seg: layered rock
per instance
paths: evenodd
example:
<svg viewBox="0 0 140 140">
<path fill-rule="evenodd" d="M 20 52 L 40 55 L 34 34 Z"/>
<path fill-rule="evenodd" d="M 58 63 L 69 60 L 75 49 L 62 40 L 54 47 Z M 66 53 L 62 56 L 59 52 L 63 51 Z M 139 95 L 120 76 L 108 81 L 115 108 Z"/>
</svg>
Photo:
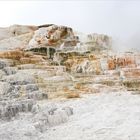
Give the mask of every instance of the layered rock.
<svg viewBox="0 0 140 140">
<path fill-rule="evenodd" d="M 127 79 L 123 81 L 123 85 L 127 88 L 128 91 L 140 91 L 140 82 L 139 78 L 135 79 Z"/>
<path fill-rule="evenodd" d="M 40 110 L 43 106 L 42 104 L 46 104 L 48 99 L 61 98 L 78 98 L 82 97 L 82 94 L 89 93 L 100 93 L 102 88 L 108 92 L 111 91 L 116 91 L 122 88 L 129 87 L 129 82 L 123 81 L 138 78 L 140 73 L 138 66 L 139 59 L 135 60 L 133 56 L 123 54 L 122 56 L 110 57 L 108 52 L 111 46 L 111 37 L 100 34 L 92 34 L 88 35 L 82 34 L 82 39 L 80 34 L 75 33 L 71 28 L 63 26 L 59 26 L 51 24 L 45 24 L 47 25 L 35 26 L 25 26 L 15 25 L 5 29 L 0 30 L 0 32 L 3 32 L 3 36 L 0 36 L 0 97 L 0 101 L 6 101 L 7 105 L 2 105 L 3 114 L 1 118 L 10 118 L 14 117 L 21 112 L 29 112 L 35 117 L 34 126 L 41 131 L 47 127 L 54 126 L 67 121 L 69 117 L 73 112 L 72 108 L 62 108 L 60 109 L 56 108 Z M 32 100 L 36 103 L 28 110 L 28 103 L 22 103 L 23 99 L 28 101 Z M 135 82 L 137 86 L 139 86 L 139 82 Z M 135 88 L 135 84 L 130 84 Z M 13 104 L 14 101 L 16 105 Z"/>
<path fill-rule="evenodd" d="M 92 62 L 88 60 L 83 60 L 82 62 L 75 64 L 73 64 L 75 65 L 71 67 L 73 67 L 73 71 L 79 73 L 87 73 L 90 74 L 88 73 L 95 74 L 100 74 L 101 73 L 101 69 L 100 62 L 99 63 L 96 59 L 96 61 L 92 61 Z"/>
<path fill-rule="evenodd" d="M 95 45 L 102 46 L 102 47 L 106 47 L 111 45 L 111 40 L 112 42 L 111 37 L 107 36 L 108 35 L 93 33 L 95 34 L 91 34 L 87 35 L 87 41 L 91 42 L 91 41 L 95 43 Z"/>
<path fill-rule="evenodd" d="M 33 100 L 20 100 L 22 101 L 12 102 L 5 102 L 7 103 L 0 102 L 0 119 L 9 120 L 13 117 L 14 117 L 20 112 L 27 112 L 32 111 L 32 108 L 35 103 Z"/>
<path fill-rule="evenodd" d="M 124 76 L 130 78 L 137 78 L 135 77 L 140 78 L 140 68 L 130 68 L 132 69 L 128 68 L 124 68 L 123 70 L 124 72 Z"/>
<path fill-rule="evenodd" d="M 86 35 L 82 34 L 83 35 L 79 35 L 79 39 L 81 43 L 81 44 L 79 47 L 78 45 L 76 49 L 84 51 L 90 51 L 97 52 L 99 53 L 100 51 L 107 50 L 107 51 L 111 49 L 112 45 L 112 38 L 108 36 L 107 35 L 94 33 L 95 34 L 90 34 Z"/>
<path fill-rule="evenodd" d="M 126 68 L 124 67 L 135 68 L 137 66 L 136 62 L 135 57 L 132 53 L 132 55 L 128 55 L 124 54 L 124 55 L 120 57 L 121 56 L 116 56 L 112 57 L 109 59 L 108 60 L 108 69 L 111 70 L 119 68 Z"/>
<path fill-rule="evenodd" d="M 44 62 L 45 58 L 44 56 L 40 55 L 36 55 L 32 53 L 23 51 L 24 50 L 18 49 L 14 49 L 16 50 L 12 50 L 4 51 L 0 52 L 0 58 L 5 59 L 11 59 L 13 60 L 15 64 L 30 64 L 28 63 L 34 64 Z"/>
<path fill-rule="evenodd" d="M 74 39 L 76 43 L 76 38 L 73 33 L 72 28 L 67 27 L 63 26 L 51 25 L 53 26 L 45 27 L 41 28 L 36 31 L 35 32 L 34 36 L 33 37 L 29 43 L 29 47 L 28 49 L 34 48 L 37 47 L 42 46 L 59 47 L 64 41 L 65 43 L 68 39 L 68 41 L 73 43 Z M 76 44 L 75 42 L 74 46 Z"/>
</svg>

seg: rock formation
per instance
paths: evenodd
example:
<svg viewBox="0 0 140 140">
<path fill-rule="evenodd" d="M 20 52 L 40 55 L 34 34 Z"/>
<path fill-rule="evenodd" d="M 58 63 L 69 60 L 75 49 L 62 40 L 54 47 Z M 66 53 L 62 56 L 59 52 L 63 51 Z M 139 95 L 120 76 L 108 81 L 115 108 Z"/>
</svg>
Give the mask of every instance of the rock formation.
<svg viewBox="0 0 140 140">
<path fill-rule="evenodd" d="M 120 90 L 139 90 L 140 67 L 139 54 L 131 53 L 131 55 L 127 53 L 123 53 L 122 56 L 113 53 L 111 49 L 112 41 L 111 37 L 101 34 L 89 34 L 89 35 L 77 33 L 70 27 L 62 26 L 51 24 L 45 24 L 47 25 L 33 26 L 14 25 L 6 28 L 0 28 L 0 120 L 9 121 L 17 117 L 19 118 L 25 115 L 29 119 L 32 126 L 36 131 L 44 132 L 47 129 L 68 121 L 70 116 L 74 113 L 73 108 L 69 106 L 65 107 L 54 105 L 54 99 L 58 99 L 65 100 L 73 98 L 81 98 L 83 94 L 95 94 L 99 93 L 103 90 L 109 92 Z M 52 105 L 49 105 L 51 101 Z"/>
<path fill-rule="evenodd" d="M 54 47 L 58 46 L 59 47 L 64 41 L 66 46 L 67 43 L 68 45 L 68 40 L 70 44 L 70 42 L 72 42 L 71 44 L 73 45 L 73 41 L 79 41 L 77 40 L 76 39 L 76 38 L 73 33 L 72 28 L 70 28 L 63 26 L 52 25 L 52 26 L 40 28 L 36 31 L 35 32 L 35 33 L 32 39 L 30 40 L 29 45 L 29 49 L 32 48 L 43 46 L 44 46 L 48 47 L 46 46 Z M 76 43 L 74 44 L 75 46 L 76 44 Z"/>
<path fill-rule="evenodd" d="M 112 58 L 108 59 L 108 69 L 112 70 L 118 68 L 122 67 L 120 68 L 129 67 L 136 67 L 136 61 L 134 55 L 125 56 L 125 53 L 123 57 L 115 56 L 113 57 L 115 58 Z"/>
</svg>

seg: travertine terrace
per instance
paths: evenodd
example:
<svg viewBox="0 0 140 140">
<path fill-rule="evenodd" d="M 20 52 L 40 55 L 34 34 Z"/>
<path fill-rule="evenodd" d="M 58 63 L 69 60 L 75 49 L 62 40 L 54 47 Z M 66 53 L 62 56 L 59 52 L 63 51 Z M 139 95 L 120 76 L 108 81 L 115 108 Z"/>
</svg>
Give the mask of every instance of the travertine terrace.
<svg viewBox="0 0 140 140">
<path fill-rule="evenodd" d="M 112 134 L 114 127 L 106 127 L 110 124 L 106 120 L 102 125 L 106 128 L 98 127 L 95 120 L 102 122 L 102 118 L 94 118 L 99 116 L 107 110 L 100 109 L 100 107 L 108 106 L 111 112 L 109 113 L 114 113 L 113 106 L 117 111 L 117 104 L 123 106 L 121 112 L 118 108 L 120 114 L 123 109 L 127 108 L 127 97 L 128 99 L 128 105 L 136 107 L 140 104 L 139 103 L 134 105 L 131 103 L 130 98 L 136 102 L 140 101 L 134 98 L 140 94 L 140 53 L 138 52 L 127 51 L 119 54 L 115 53 L 112 49 L 112 37 L 107 35 L 94 33 L 92 34 L 87 34 L 75 32 L 71 27 L 62 26 L 53 24 L 44 24 L 46 25 L 35 26 L 15 25 L 5 28 L 0 28 L 0 125 L 0 139 L 5 140 L 16 140 L 21 139 L 25 140 L 29 139 L 44 139 L 53 140 L 77 140 L 108 139 L 113 140 L 122 139 L 129 140 L 127 135 L 118 132 L 118 135 Z M 89 132 L 87 126 L 81 125 L 76 119 L 81 116 L 84 117 L 79 119 L 83 125 L 85 123 L 90 124 L 90 118 L 86 121 L 87 117 L 94 117 L 91 120 L 91 124 L 95 122 L 96 127 L 89 125 Z M 116 120 L 118 123 L 123 123 L 125 117 L 130 114 L 126 111 L 122 119 L 118 117 Z M 136 131 L 137 137 L 133 137 L 133 133 L 130 133 L 130 139 L 140 139 L 140 137 Z M 68 138 L 62 136 L 59 132 L 64 133 L 66 125 L 67 126 L 66 131 Z M 109 117 L 111 124 L 115 118 Z M 82 131 L 86 131 L 86 135 L 82 135 Z M 109 102 L 114 101 L 111 106 Z M 105 136 L 110 134 L 111 138 Z M 129 107 L 128 110 L 134 112 Z M 138 114 L 140 118 L 140 113 L 138 110 Z M 116 133 L 119 128 L 116 127 Z M 107 113 L 103 116 L 107 117 Z M 94 135 L 90 136 L 94 131 Z M 117 98 L 120 102 L 116 101 Z M 78 127 L 82 126 L 79 130 Z M 88 109 L 90 114 L 88 115 Z M 73 125 L 73 131 L 71 130 Z M 140 120 L 136 118 L 137 121 Z"/>
</svg>

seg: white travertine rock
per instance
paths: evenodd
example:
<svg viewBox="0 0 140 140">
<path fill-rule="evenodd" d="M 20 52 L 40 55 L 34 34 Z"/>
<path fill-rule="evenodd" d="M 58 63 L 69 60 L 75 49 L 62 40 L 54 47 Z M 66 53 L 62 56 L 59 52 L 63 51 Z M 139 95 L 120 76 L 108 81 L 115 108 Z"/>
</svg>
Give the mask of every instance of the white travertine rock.
<svg viewBox="0 0 140 140">
<path fill-rule="evenodd" d="M 11 37 L 11 33 L 9 32 L 9 28 L 0 28 L 0 40 L 1 40 Z"/>
<path fill-rule="evenodd" d="M 73 64 L 72 68 L 70 69 L 74 72 L 79 73 L 86 73 L 99 74 L 101 71 L 101 67 L 99 62 L 97 61 L 83 60 L 81 63 L 77 63 Z"/>
<path fill-rule="evenodd" d="M 9 33 L 10 31 L 11 35 L 16 36 L 28 33 L 32 32 L 38 29 L 38 27 L 36 26 L 20 25 L 15 25 L 17 24 L 13 25 L 9 27 Z"/>
<path fill-rule="evenodd" d="M 35 78 L 30 74 L 19 72 L 13 75 L 10 75 L 3 78 L 3 80 L 13 85 L 22 85 L 31 84 L 35 83 Z"/>
<path fill-rule="evenodd" d="M 50 127 L 58 125 L 62 123 L 66 123 L 71 115 L 73 115 L 73 109 L 70 107 L 65 107 L 63 108 L 51 108 L 51 110 L 45 110 L 40 112 L 35 115 L 34 121 L 34 125 L 36 129 L 42 132 L 44 131 Z"/>
<path fill-rule="evenodd" d="M 0 29 L 0 40 L 9 39 L 12 37 L 18 36 L 21 35 L 28 33 L 34 32 L 34 31 L 38 29 L 38 27 L 36 26 L 20 25 L 16 25 L 16 24 L 9 27 L 1 28 Z"/>
<path fill-rule="evenodd" d="M 8 59 L 0 59 L 0 69 L 4 69 L 2 68 L 8 67 L 14 65 L 13 61 Z"/>
<path fill-rule="evenodd" d="M 26 44 L 27 46 L 28 44 L 31 39 L 33 35 L 33 33 L 29 33 L 25 34 L 22 34 L 18 36 L 15 36 L 1 40 L 0 41 L 0 51 L 11 50 L 17 49 L 20 48 L 22 49 L 25 48 Z"/>
<path fill-rule="evenodd" d="M 76 48 L 74 49 L 81 51 L 99 51 L 106 50 L 110 50 L 112 45 L 112 38 L 106 35 L 102 34 L 92 33 L 94 34 L 87 34 L 89 35 L 83 34 L 77 34 L 79 35 L 80 45 L 76 46 Z"/>
<path fill-rule="evenodd" d="M 24 100 L 13 102 L 14 101 L 6 102 L 5 104 L 0 102 L 0 119 L 6 120 L 10 120 L 11 118 L 16 116 L 19 112 L 31 112 L 32 108 L 35 103 L 33 100 L 27 99 L 28 100 Z"/>
<path fill-rule="evenodd" d="M 0 82 L 0 95 L 5 95 L 12 91 L 13 88 L 12 87 L 9 83 L 5 82 Z"/>
<path fill-rule="evenodd" d="M 7 76 L 8 75 L 15 74 L 17 72 L 17 68 L 15 67 L 4 67 L 3 70 Z"/>
<path fill-rule="evenodd" d="M 29 92 L 27 96 L 29 100 L 30 99 L 39 100 L 48 99 L 48 95 L 45 93 L 41 91 L 37 90 L 36 91 L 30 92 Z"/>
<path fill-rule="evenodd" d="M 54 47 L 59 46 L 64 42 L 68 42 L 66 41 L 72 42 L 71 45 L 73 45 L 73 42 L 74 40 L 76 44 L 77 42 L 76 37 L 75 37 L 71 28 L 63 26 L 52 25 L 52 26 L 40 28 L 36 31 L 35 32 L 35 33 L 33 37 L 30 41 L 27 49 L 29 49 L 42 46 L 47 47 L 47 46 Z"/>
</svg>

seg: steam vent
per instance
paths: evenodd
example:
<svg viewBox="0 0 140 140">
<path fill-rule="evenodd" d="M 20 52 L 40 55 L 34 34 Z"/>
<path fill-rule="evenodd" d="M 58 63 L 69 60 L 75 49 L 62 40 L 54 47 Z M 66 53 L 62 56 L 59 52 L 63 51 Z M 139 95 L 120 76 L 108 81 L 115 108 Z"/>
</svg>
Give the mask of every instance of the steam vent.
<svg viewBox="0 0 140 140">
<path fill-rule="evenodd" d="M 88 34 L 77 32 L 70 27 L 56 25 L 54 24 L 44 24 L 46 25 L 34 26 L 13 25 L 6 28 L 0 28 L 0 139 L 3 140 L 82 140 L 130 140 L 122 129 L 121 133 L 119 128 L 129 128 L 127 134 L 134 135 L 139 135 L 140 111 L 137 107 L 140 103 L 140 53 L 132 51 L 117 53 L 112 50 L 112 37 L 104 34 L 100 34 L 96 33 Z M 135 134 L 131 129 L 130 120 L 134 121 L 132 125 L 137 126 L 137 131 Z M 115 132 L 118 137 L 113 137 Z"/>
</svg>

